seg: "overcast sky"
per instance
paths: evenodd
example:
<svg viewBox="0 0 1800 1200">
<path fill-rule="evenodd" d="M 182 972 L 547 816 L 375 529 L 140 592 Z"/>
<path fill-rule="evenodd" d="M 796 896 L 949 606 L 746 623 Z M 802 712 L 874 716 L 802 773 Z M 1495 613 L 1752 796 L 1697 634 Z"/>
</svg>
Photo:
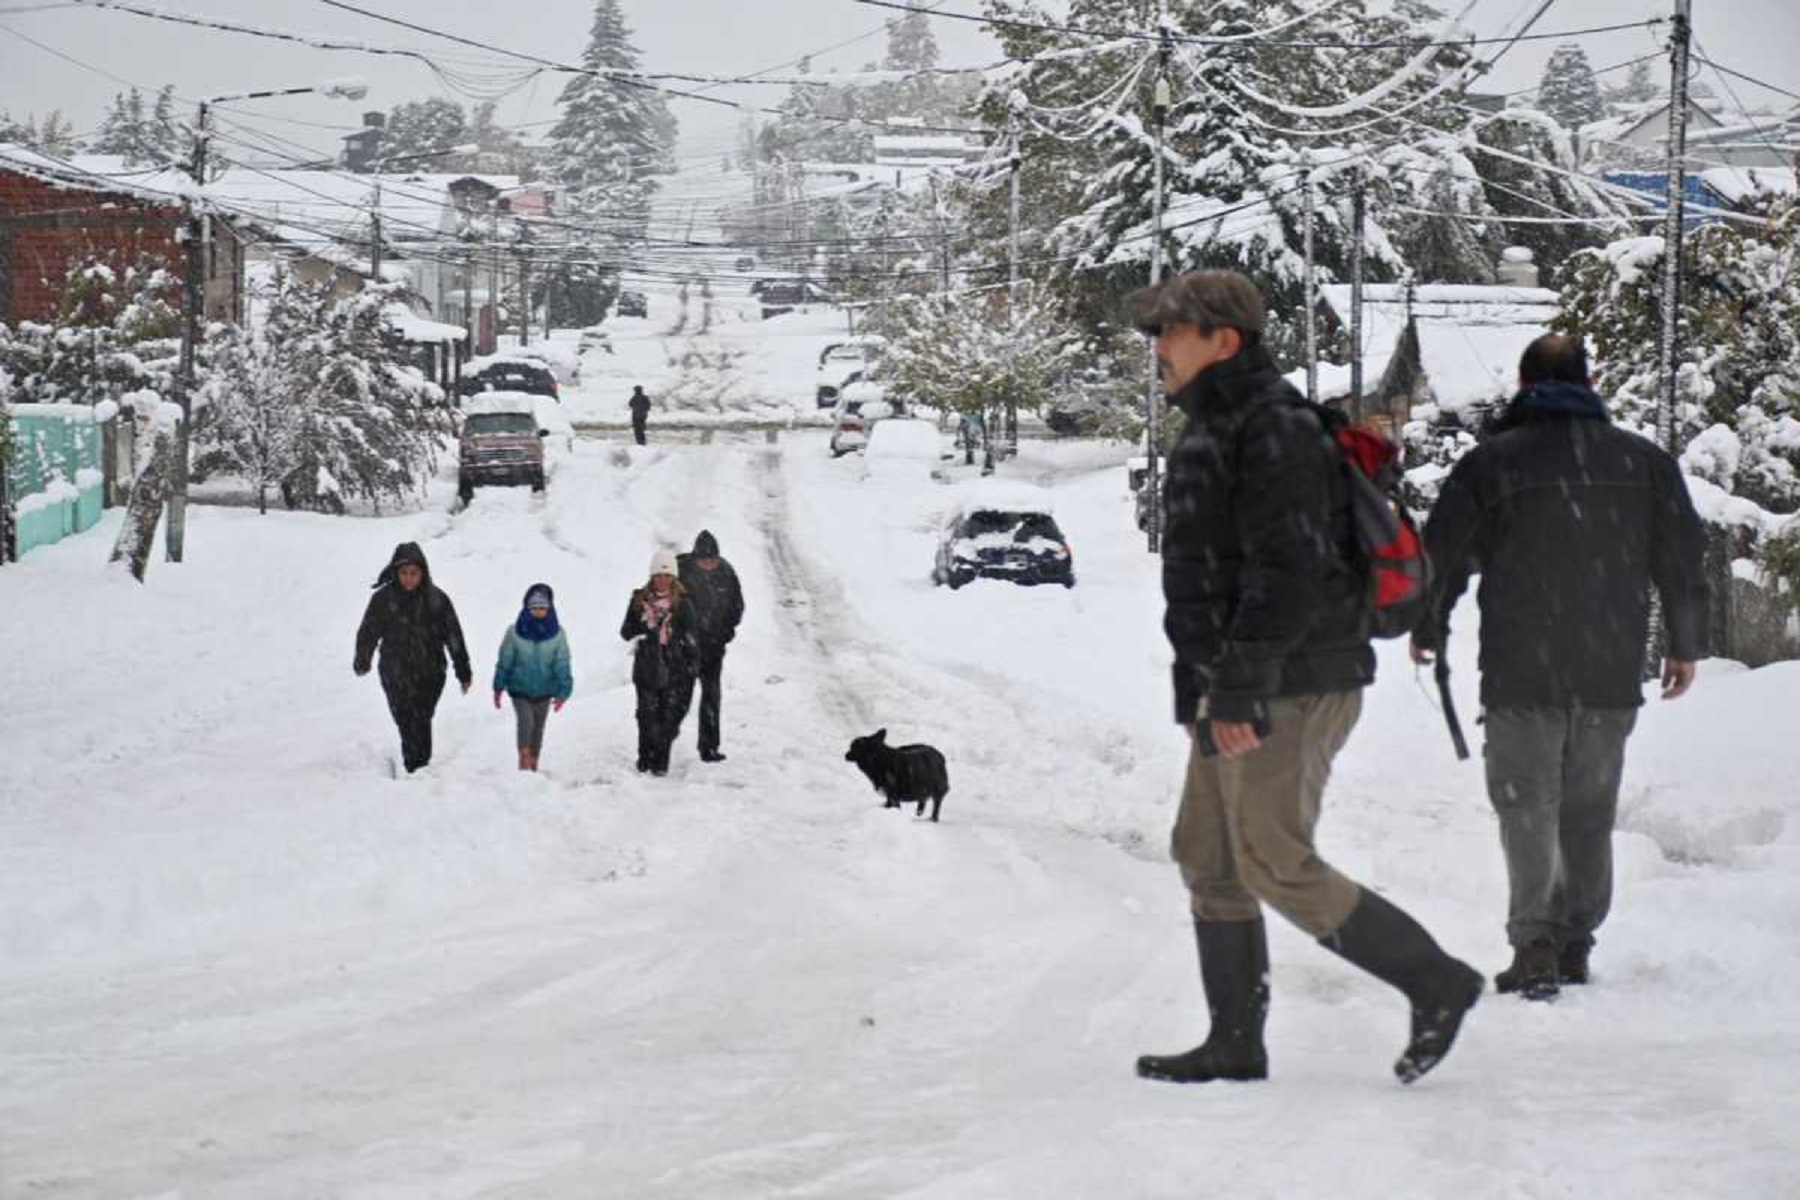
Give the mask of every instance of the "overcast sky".
<svg viewBox="0 0 1800 1200">
<path fill-rule="evenodd" d="M 0 106 L 19 116 L 60 108 L 83 134 L 94 128 L 110 95 L 129 81 L 153 89 L 171 81 L 183 97 L 306 84 L 347 73 L 367 77 L 372 91 L 361 105 L 307 97 L 259 103 L 253 111 L 259 123 L 315 150 L 333 152 L 342 131 L 275 122 L 274 118 L 350 126 L 362 109 L 385 109 L 401 101 L 444 95 L 467 102 L 421 63 L 356 53 L 338 53 L 157 22 L 128 14 L 42 0 L 0 0 Z M 854 69 L 883 52 L 882 22 L 895 13 L 846 0 L 622 0 L 648 70 L 738 74 L 778 67 L 812 53 L 815 69 Z M 510 4 L 487 0 L 355 0 L 365 8 L 502 47 L 564 61 L 576 59 L 585 40 L 593 0 L 537 0 Z M 1695 0 L 1695 28 L 1700 44 L 1721 63 L 1800 94 L 1800 3 L 1795 0 Z M 331 8 L 317 0 L 158 0 L 165 9 L 238 20 L 272 28 L 427 50 L 450 58 L 474 56 L 473 50 Z M 1536 28 L 1555 32 L 1635 20 L 1670 11 L 1671 0 L 1559 0 Z M 729 140 L 739 117 L 731 110 L 679 99 L 673 105 L 684 126 L 684 156 L 715 155 Z M 974 23 L 940 18 L 934 22 L 945 65 L 985 64 L 998 56 L 997 46 Z M 546 74 L 522 84 L 502 101 L 501 116 L 509 125 L 549 120 L 564 77 Z M 1490 91 L 1533 86 L 1554 43 L 1538 41 L 1513 48 L 1484 86 Z M 1637 29 L 1581 39 L 1595 68 L 1651 52 L 1662 34 Z M 1494 34 L 1536 0 L 1478 0 L 1472 23 L 1480 34 Z M 750 103 L 775 104 L 785 89 L 737 87 L 715 93 Z M 1794 103 L 1734 79 L 1738 95 L 1749 105 Z M 945 0 L 947 11 L 976 12 L 979 0 Z M 1716 76 L 1701 76 L 1728 103 Z M 8 30 L 33 38 L 49 50 L 29 44 Z M 1439 0 L 1442 8 L 1460 7 L 1463 0 Z"/>
</svg>

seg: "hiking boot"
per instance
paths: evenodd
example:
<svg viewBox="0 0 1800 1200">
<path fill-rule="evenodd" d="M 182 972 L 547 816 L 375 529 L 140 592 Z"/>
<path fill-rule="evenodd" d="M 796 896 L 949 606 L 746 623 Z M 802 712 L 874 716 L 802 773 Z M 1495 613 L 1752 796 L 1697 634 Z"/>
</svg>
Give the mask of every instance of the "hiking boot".
<svg viewBox="0 0 1800 1200">
<path fill-rule="evenodd" d="M 1141 1078 L 1178 1083 L 1196 1083 L 1216 1080 L 1251 1081 L 1267 1079 L 1268 1061 L 1262 1038 L 1269 1002 L 1266 930 L 1263 921 L 1214 922 L 1195 919 L 1194 924 L 1211 1027 L 1205 1043 L 1178 1055 L 1148 1055 L 1138 1058 L 1135 1069 Z"/>
<path fill-rule="evenodd" d="M 1496 975 L 1494 980 L 1497 991 L 1503 994 L 1516 993 L 1529 1000 L 1540 1001 L 1555 998 L 1559 991 L 1559 956 L 1554 944 L 1546 940 L 1539 940 L 1514 949 L 1514 960 L 1510 966 Z"/>
<path fill-rule="evenodd" d="M 715 749 L 709 750 L 701 751 L 699 757 L 702 762 L 709 763 L 717 763 L 725 761 L 727 756 Z"/>
<path fill-rule="evenodd" d="M 1558 974 L 1561 985 L 1586 985 L 1589 981 L 1589 956 L 1593 944 L 1592 939 L 1584 939 L 1563 945 L 1558 954 Z"/>
<path fill-rule="evenodd" d="M 1336 932 L 1320 940 L 1320 944 L 1404 993 L 1412 1006 L 1409 1041 L 1392 1067 L 1401 1084 L 1411 1084 L 1435 1067 L 1449 1052 L 1469 1010 L 1476 1004 L 1485 985 L 1481 975 L 1467 964 L 1445 953 L 1415 920 L 1377 894 L 1365 889 L 1350 917 Z"/>
</svg>

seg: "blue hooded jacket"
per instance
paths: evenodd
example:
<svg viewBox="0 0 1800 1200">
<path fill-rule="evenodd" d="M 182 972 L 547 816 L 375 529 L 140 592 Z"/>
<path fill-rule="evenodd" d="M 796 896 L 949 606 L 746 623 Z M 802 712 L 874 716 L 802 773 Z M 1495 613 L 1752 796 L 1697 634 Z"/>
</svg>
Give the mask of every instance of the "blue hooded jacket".
<svg viewBox="0 0 1800 1200">
<path fill-rule="evenodd" d="M 532 699 L 569 699 L 573 687 L 570 654 L 567 636 L 560 626 L 554 607 L 554 594 L 547 584 L 538 583 L 527 590 L 526 598 L 541 590 L 552 599 L 548 616 L 540 620 L 532 616 L 528 606 L 522 608 L 519 618 L 507 629 L 500 647 L 491 690 Z"/>
</svg>

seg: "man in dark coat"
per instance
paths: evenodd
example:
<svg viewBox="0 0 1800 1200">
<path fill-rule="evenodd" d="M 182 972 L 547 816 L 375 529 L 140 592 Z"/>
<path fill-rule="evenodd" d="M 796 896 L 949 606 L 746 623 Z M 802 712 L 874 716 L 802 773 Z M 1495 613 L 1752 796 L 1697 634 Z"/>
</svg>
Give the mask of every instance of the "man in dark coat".
<svg viewBox="0 0 1800 1200">
<path fill-rule="evenodd" d="M 635 442 L 641 446 L 646 444 L 647 440 L 646 436 L 647 420 L 651 407 L 651 401 L 640 385 L 636 385 L 628 402 Z"/>
<path fill-rule="evenodd" d="M 357 634 L 353 670 L 359 677 L 367 674 L 378 647 L 380 655 L 378 674 L 401 739 L 404 769 L 409 774 L 428 764 L 432 755 L 432 719 L 446 681 L 446 656 L 450 660 L 464 694 L 470 690 L 473 674 L 460 623 L 450 598 L 432 583 L 427 562 L 418 544 L 409 542 L 397 546 L 387 567 L 380 573 Z"/>
<path fill-rule="evenodd" d="M 660 549 L 652 558 L 646 584 L 632 593 L 620 628 L 622 639 L 636 642 L 632 675 L 637 697 L 636 715 L 638 728 L 637 771 L 662 776 L 668 772 L 672 746 L 691 701 L 698 654 L 693 608 L 680 581 L 676 554 Z"/>
<path fill-rule="evenodd" d="M 1586 983 L 1594 932 L 1606 917 L 1612 896 L 1611 842 L 1626 743 L 1641 704 L 1652 585 L 1661 598 L 1667 653 L 1662 672 L 1663 697 L 1672 700 L 1688 690 L 1705 645 L 1708 606 L 1703 529 L 1675 460 L 1657 445 L 1611 426 L 1605 403 L 1590 385 L 1585 347 L 1578 339 L 1546 334 L 1527 348 L 1520 365 L 1520 391 L 1495 422 L 1490 437 L 1460 460 L 1445 482 L 1424 531 L 1436 575 L 1430 610 L 1414 636 L 1413 657 L 1427 663 L 1446 643 L 1450 614 L 1472 575 L 1479 572 L 1480 660 L 1487 785 L 1499 822 L 1510 892 L 1507 930 L 1515 961 L 1495 978 L 1498 990 L 1541 1000 L 1556 995 L 1561 983 Z"/>
<path fill-rule="evenodd" d="M 1443 951 L 1419 924 L 1386 899 L 1340 874 L 1319 856 L 1313 836 L 1331 763 L 1352 732 L 1374 671 L 1365 580 L 1356 554 L 1345 465 L 1317 415 L 1281 376 L 1260 341 L 1265 322 L 1263 299 L 1251 281 L 1231 271 L 1193 271 L 1131 297 L 1133 323 L 1153 336 L 1164 388 L 1187 421 L 1168 458 L 1163 576 L 1165 629 L 1174 651 L 1175 718 L 1190 735 L 1190 757 L 1171 853 L 1187 886 L 1211 1028 L 1205 1043 L 1182 1054 L 1139 1058 L 1140 1076 L 1183 1083 L 1267 1078 L 1263 1033 L 1269 998 L 1268 949 L 1260 904 L 1267 903 L 1327 948 L 1402 991 L 1412 1006 L 1411 1037 L 1393 1070 L 1408 1084 L 1440 1062 L 1482 989 L 1481 975 Z"/>
<path fill-rule="evenodd" d="M 710 531 L 703 530 L 697 537 L 692 552 L 679 557 L 680 580 L 687 591 L 694 613 L 698 647 L 698 677 L 701 695 L 699 714 L 699 753 L 703 762 L 723 762 L 726 756 L 720 751 L 720 729 L 722 698 L 722 667 L 727 645 L 732 641 L 745 609 L 740 584 L 732 566 L 720 556 L 718 543 Z"/>
</svg>

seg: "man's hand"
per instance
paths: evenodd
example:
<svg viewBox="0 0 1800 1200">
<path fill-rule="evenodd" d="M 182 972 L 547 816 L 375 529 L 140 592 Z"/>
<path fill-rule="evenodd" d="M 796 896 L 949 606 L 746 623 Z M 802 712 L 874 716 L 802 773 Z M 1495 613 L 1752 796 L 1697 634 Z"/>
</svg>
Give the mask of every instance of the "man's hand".
<svg viewBox="0 0 1800 1200">
<path fill-rule="evenodd" d="M 1261 740 L 1252 723 L 1225 722 L 1214 720 L 1211 724 L 1212 738 L 1222 757 L 1231 758 L 1253 752 L 1261 746 Z"/>
<path fill-rule="evenodd" d="M 1697 671 L 1697 663 L 1690 661 L 1681 661 L 1665 658 L 1662 679 L 1662 700 L 1672 700 L 1680 697 L 1688 691 L 1694 681 Z"/>
<path fill-rule="evenodd" d="M 365 665 L 355 665 L 352 672 L 358 677 L 366 676 L 369 672 L 370 668 Z"/>
<path fill-rule="evenodd" d="M 472 680 L 464 680 L 459 682 L 462 694 L 467 695 L 470 691 L 472 687 Z"/>
<path fill-rule="evenodd" d="M 1432 665 L 1435 660 L 1435 656 L 1433 651 L 1422 646 L 1416 639 L 1409 639 L 1409 651 L 1411 659 L 1415 664 L 1421 666 Z"/>
</svg>

